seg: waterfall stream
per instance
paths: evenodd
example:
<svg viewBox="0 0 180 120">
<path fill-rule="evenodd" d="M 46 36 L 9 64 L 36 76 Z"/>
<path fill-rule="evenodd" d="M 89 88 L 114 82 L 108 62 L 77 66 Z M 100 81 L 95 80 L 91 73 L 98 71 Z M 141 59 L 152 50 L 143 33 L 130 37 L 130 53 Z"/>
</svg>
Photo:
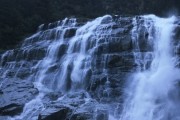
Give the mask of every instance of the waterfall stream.
<svg viewBox="0 0 180 120">
<path fill-rule="evenodd" d="M 22 44 L 15 49 L 7 51 L 0 56 L 0 96 L 0 117 L 6 115 L 5 120 L 46 120 L 53 119 L 48 117 L 59 112 L 61 118 L 54 118 L 57 120 L 63 119 L 72 120 L 108 120 L 180 120 L 180 73 L 179 66 L 180 36 L 177 34 L 180 27 L 179 18 L 174 16 L 167 18 L 160 18 L 154 15 L 149 15 L 129 17 L 104 15 L 106 16 L 97 18 L 93 20 L 83 20 L 76 18 L 69 18 L 46 25 L 41 25 L 36 33 L 23 41 Z M 13 113 L 17 109 L 17 114 L 9 115 L 9 113 Z M 16 85 L 17 94 L 13 91 Z M 20 110 L 19 106 L 23 108 L 21 112 Z M 61 113 L 61 109 L 65 110 Z"/>
<path fill-rule="evenodd" d="M 87 76 L 88 71 L 91 69 L 91 65 L 92 55 L 96 49 L 98 44 L 98 39 L 104 34 L 108 35 L 109 30 L 105 31 L 105 29 L 101 29 L 97 30 L 100 25 L 103 25 L 101 20 L 112 17 L 108 15 L 106 16 L 100 17 L 91 22 L 86 23 L 85 25 L 79 28 L 76 25 L 76 19 L 63 19 L 62 23 L 58 22 L 58 25 L 54 28 L 44 32 L 45 33 L 38 33 L 33 36 L 28 38 L 26 42 L 33 40 L 37 37 L 39 39 L 46 40 L 51 39 L 52 35 L 54 34 L 53 42 L 47 43 L 49 44 L 47 49 L 46 56 L 33 67 L 38 70 L 34 77 L 34 84 L 39 91 L 39 95 L 34 99 L 25 105 L 24 109 L 21 115 L 9 119 L 13 120 L 20 120 L 24 119 L 29 120 L 37 120 L 38 115 L 40 111 L 46 109 L 43 104 L 43 98 L 47 93 L 52 92 L 59 92 L 59 94 L 68 92 L 69 91 L 75 91 L 80 90 L 84 88 L 86 84 Z M 69 30 L 73 29 L 77 29 L 75 36 L 68 40 L 65 39 L 65 33 Z M 54 72 L 50 70 L 53 66 L 57 67 Z M 26 43 L 24 43 L 23 46 L 27 47 Z M 62 52 L 63 48 L 65 53 L 57 53 Z M 96 39 L 91 39 L 92 37 L 96 37 Z M 62 99 L 60 97 L 57 101 Z"/>
<path fill-rule="evenodd" d="M 175 23 L 176 19 L 174 16 L 166 19 L 157 17 L 153 15 L 149 15 L 147 16 L 143 16 L 144 20 L 145 20 L 144 25 L 148 28 L 149 36 L 148 38 L 149 42 L 153 42 L 153 46 L 154 50 L 152 52 L 152 61 L 149 69 L 146 69 L 143 67 L 147 65 L 146 59 L 148 59 L 149 53 L 146 53 L 145 58 L 144 64 L 142 69 L 133 75 L 133 79 L 129 80 L 129 84 L 127 90 L 127 96 L 123 112 L 121 116 L 120 120 L 180 120 L 180 115 L 179 111 L 180 107 L 178 102 L 179 96 L 178 83 L 180 79 L 180 70 L 175 67 L 177 58 L 173 52 L 173 39 L 174 31 L 177 26 Z M 134 55 L 142 55 L 141 53 Z M 135 57 L 139 59 L 139 56 Z M 134 35 L 136 34 L 131 34 Z"/>
</svg>

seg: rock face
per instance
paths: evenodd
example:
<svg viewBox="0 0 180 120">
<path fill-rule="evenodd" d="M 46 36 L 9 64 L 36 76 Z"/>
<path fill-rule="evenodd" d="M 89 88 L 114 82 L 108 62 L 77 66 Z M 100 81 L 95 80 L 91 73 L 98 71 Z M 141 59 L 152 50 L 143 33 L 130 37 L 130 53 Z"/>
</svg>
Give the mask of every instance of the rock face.
<svg viewBox="0 0 180 120">
<path fill-rule="evenodd" d="M 40 113 L 39 117 L 38 115 L 38 120 L 60 120 L 58 119 L 67 120 L 65 119 L 74 120 L 93 120 L 91 119 L 100 120 L 108 120 L 108 113 L 107 106 L 105 106 L 100 104 L 96 101 L 92 99 L 88 99 L 90 98 L 87 95 L 89 94 L 83 91 L 79 91 L 72 94 L 73 93 L 68 94 L 62 99 L 58 101 L 55 101 L 49 104 L 50 103 L 46 103 L 46 109 Z"/>
<path fill-rule="evenodd" d="M 0 89 L 1 93 L 0 96 L 0 115 L 6 115 L 13 116 L 19 114 L 23 111 L 24 104 L 31 100 L 38 94 L 38 90 L 33 86 L 32 82 L 24 80 L 10 79 L 4 83 L 2 83 L 3 85 Z"/>
<path fill-rule="evenodd" d="M 13 116 L 21 114 L 18 119 L 35 120 L 67 120 L 109 120 L 111 115 L 118 118 L 121 111 L 121 105 L 123 102 L 123 94 L 126 81 L 130 79 L 133 72 L 146 68 L 148 69 L 153 57 L 152 53 L 153 49 L 149 36 L 149 28 L 153 28 L 150 19 L 147 24 L 142 16 L 133 17 L 129 17 L 111 16 L 108 15 L 86 22 L 86 19 L 74 19 L 76 18 L 67 19 L 46 25 L 42 25 L 37 33 L 27 39 L 16 49 L 7 51 L 1 55 L 0 68 L 0 97 L 0 114 L 3 119 L 9 119 L 4 116 Z M 175 52 L 179 55 L 178 38 L 178 34 L 175 39 L 174 44 L 177 48 Z M 33 110 L 37 110 L 35 114 L 31 114 Z M 179 28 L 175 31 L 179 34 Z M 28 103 L 28 106 L 24 107 L 25 103 Z M 38 107 L 39 103 L 43 106 Z"/>
</svg>

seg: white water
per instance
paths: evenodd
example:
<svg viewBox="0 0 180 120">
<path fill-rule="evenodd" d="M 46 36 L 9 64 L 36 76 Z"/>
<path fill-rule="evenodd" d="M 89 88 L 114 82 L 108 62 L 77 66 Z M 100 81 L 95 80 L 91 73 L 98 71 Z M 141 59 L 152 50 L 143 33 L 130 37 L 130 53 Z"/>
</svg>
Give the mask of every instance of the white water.
<svg viewBox="0 0 180 120">
<path fill-rule="evenodd" d="M 67 40 L 63 37 L 67 29 L 76 28 L 76 20 L 74 19 L 69 22 L 68 19 L 63 20 L 61 24 L 55 28 L 49 30 L 44 32 L 44 34 L 39 32 L 34 35 L 27 40 L 23 45 L 26 46 L 26 44 L 31 43 L 31 40 L 37 35 L 39 39 L 47 40 L 46 44 L 49 44 L 47 50 L 46 57 L 38 62 L 33 68 L 38 70 L 34 77 L 34 83 L 35 87 L 39 89 L 39 94 L 37 97 L 26 104 L 21 115 L 13 117 L 8 119 L 13 120 L 37 120 L 40 112 L 46 109 L 43 103 L 43 97 L 50 92 L 58 92 L 65 93 L 69 91 L 75 91 L 79 89 L 83 89 L 83 88 L 86 83 L 86 79 L 87 73 L 91 66 L 92 55 L 98 44 L 98 38 L 103 34 L 108 34 L 109 31 L 105 31 L 105 29 L 99 30 L 97 34 L 95 31 L 101 24 L 102 20 L 106 18 L 111 18 L 111 16 L 107 15 L 106 16 L 100 17 L 92 21 L 87 23 L 83 26 L 78 28 L 76 32 L 75 36 Z M 60 46 L 65 44 L 67 45 L 67 49 L 61 58 L 58 57 L 58 53 Z M 49 69 L 56 64 L 58 65 L 58 69 L 55 72 L 49 73 Z M 52 42 L 49 40 L 53 33 L 55 33 L 55 37 Z M 92 37 L 98 37 L 95 39 L 89 39 Z M 61 98 L 57 99 L 61 101 Z M 53 75 L 49 77 L 52 73 Z"/>
<path fill-rule="evenodd" d="M 180 120 L 180 112 L 179 114 L 180 104 L 177 102 L 180 101 L 178 94 L 177 82 L 180 80 L 180 73 L 179 69 L 175 68 L 175 56 L 173 56 L 173 47 L 172 43 L 173 41 L 172 37 L 173 35 L 173 31 L 176 26 L 174 23 L 177 19 L 175 17 L 171 17 L 166 19 L 157 17 L 152 15 L 143 16 L 144 21 L 145 19 L 144 25 L 148 29 L 149 35 L 148 39 L 153 40 L 154 50 L 151 54 L 153 55 L 153 60 L 149 70 L 143 68 L 144 71 L 140 71 L 134 74 L 133 79 L 129 80 L 129 85 L 127 89 L 126 88 L 126 93 L 127 97 L 125 101 L 123 111 L 120 120 Z M 146 56 L 150 53 L 146 53 L 145 57 Z M 144 57 L 145 61 L 148 58 Z M 146 61 L 143 62 L 146 64 Z M 138 56 L 135 57 L 139 58 Z M 138 60 L 135 61 L 138 62 Z M 131 34 L 134 35 L 136 34 Z M 131 36 L 134 37 L 136 36 Z M 140 54 L 135 54 L 136 55 Z"/>
<path fill-rule="evenodd" d="M 180 120 L 180 111 L 179 98 L 178 83 L 180 79 L 179 69 L 175 68 L 176 57 L 174 56 L 173 51 L 174 47 L 172 43 L 173 41 L 173 31 L 176 26 L 174 23 L 177 19 L 173 17 L 167 19 L 161 18 L 151 15 L 147 16 L 143 16 L 144 23 L 137 24 L 136 17 L 133 22 L 134 26 L 132 32 L 132 37 L 134 50 L 135 62 L 138 66 L 138 72 L 133 75 L 133 79 L 129 80 L 129 84 L 126 90 L 126 97 L 123 111 L 119 120 Z M 76 19 L 65 19 L 62 23 L 58 22 L 58 25 L 54 28 L 41 32 L 42 25 L 38 32 L 24 42 L 22 46 L 23 54 L 28 53 L 34 47 L 31 42 L 37 37 L 39 42 L 36 43 L 41 47 L 46 46 L 46 56 L 36 64 L 32 69 L 38 70 L 27 79 L 33 80 L 36 88 L 40 91 L 37 97 L 26 104 L 21 115 L 8 119 L 15 120 L 37 120 L 39 113 L 46 109 L 43 102 L 44 96 L 50 92 L 61 92 L 65 94 L 70 91 L 76 91 L 80 89 L 84 89 L 84 87 L 88 82 L 87 77 L 88 71 L 94 67 L 91 60 L 96 59 L 96 48 L 98 48 L 99 40 L 103 39 L 106 44 L 110 38 L 106 39 L 107 36 L 112 34 L 111 23 L 103 23 L 103 19 L 113 19 L 108 15 L 98 18 L 80 27 L 76 27 Z M 138 28 L 143 26 L 148 30 L 148 43 L 152 46 L 154 46 L 154 51 L 141 52 L 138 40 L 139 33 Z M 73 28 L 77 29 L 75 36 L 68 39 L 64 38 L 66 31 Z M 105 66 L 109 54 L 105 54 L 101 56 L 105 62 L 100 63 L 104 74 L 107 73 Z M 58 56 L 58 52 L 61 46 L 66 45 L 67 48 L 61 57 Z M 109 120 L 116 120 L 119 115 L 119 111 L 114 116 L 109 114 Z M 8 51 L 4 56 L 13 54 L 13 51 Z M 49 70 L 55 66 L 57 69 L 51 71 Z M 64 100 L 61 96 L 57 101 Z M 9 68 L 13 68 L 15 66 L 10 64 Z M 150 69 L 148 65 L 150 61 L 151 61 Z M 6 76 L 6 71 L 2 77 Z M 113 114 L 113 110 L 108 110 Z M 54 39 L 50 38 L 55 35 Z"/>
</svg>

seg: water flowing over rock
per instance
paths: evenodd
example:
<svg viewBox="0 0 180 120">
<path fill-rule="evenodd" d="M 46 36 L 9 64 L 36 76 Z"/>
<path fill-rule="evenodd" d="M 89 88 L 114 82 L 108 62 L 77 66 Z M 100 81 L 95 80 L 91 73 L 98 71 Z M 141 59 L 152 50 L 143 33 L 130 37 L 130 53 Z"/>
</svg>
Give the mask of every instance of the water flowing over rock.
<svg viewBox="0 0 180 120">
<path fill-rule="evenodd" d="M 0 68 L 0 119 L 9 120 L 100 120 L 166 120 L 172 119 L 175 120 L 179 118 L 179 102 L 179 82 L 180 78 L 178 74 L 180 65 L 179 58 L 180 49 L 179 44 L 179 19 L 174 17 L 168 19 L 160 18 L 152 15 L 146 16 L 141 16 L 127 17 L 106 15 L 93 20 L 73 18 L 69 18 L 46 25 L 41 25 L 36 33 L 27 39 L 16 49 L 7 51 L 1 55 Z"/>
<path fill-rule="evenodd" d="M 173 31 L 175 31 L 179 25 L 175 23 L 180 20 L 173 16 L 166 19 L 157 17 L 152 15 L 147 15 L 149 16 L 144 16 L 144 26 L 146 26 L 148 35 L 146 40 L 153 45 L 153 52 L 149 53 L 144 53 L 136 54 L 135 56 L 143 58 L 143 62 L 138 60 L 136 62 L 143 65 L 139 67 L 141 71 L 137 71 L 133 77 L 135 77 L 130 81 L 125 94 L 128 96 L 125 98 L 124 107 L 120 119 L 121 120 L 145 120 L 143 119 L 150 120 L 176 120 L 180 119 L 180 112 L 179 114 L 180 107 L 178 101 L 180 100 L 179 91 L 180 89 L 178 84 L 180 79 L 179 70 L 176 66 L 177 62 L 178 64 L 177 54 L 173 52 L 176 50 L 176 46 L 178 46 L 177 41 L 175 41 L 179 39 L 174 39 L 177 33 Z M 150 56 L 153 57 L 151 61 L 150 66 L 146 67 L 147 61 L 145 60 L 149 60 Z M 141 51 L 142 48 L 140 43 L 137 50 Z M 135 37 L 136 33 L 132 36 Z M 146 44 L 143 45 L 147 46 Z M 138 36 L 139 38 L 139 33 Z"/>
</svg>

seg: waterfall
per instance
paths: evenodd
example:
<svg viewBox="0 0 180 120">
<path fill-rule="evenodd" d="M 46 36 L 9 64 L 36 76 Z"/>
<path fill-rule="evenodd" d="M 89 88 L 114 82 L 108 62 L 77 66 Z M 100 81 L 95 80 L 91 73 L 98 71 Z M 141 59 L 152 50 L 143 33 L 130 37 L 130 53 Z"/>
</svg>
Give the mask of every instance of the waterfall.
<svg viewBox="0 0 180 120">
<path fill-rule="evenodd" d="M 58 38 L 54 38 L 58 40 L 56 40 L 49 45 L 47 54 L 45 58 L 39 63 L 41 68 L 40 72 L 37 77 L 38 77 L 36 81 L 39 87 L 40 86 L 45 85 L 45 87 L 48 87 L 56 91 L 65 92 L 71 89 L 83 88 L 83 83 L 85 83 L 84 79 L 85 80 L 87 76 L 87 72 L 91 69 L 91 62 L 90 64 L 91 57 L 97 45 L 97 41 L 91 41 L 90 37 L 97 36 L 97 38 L 100 33 L 95 33 L 95 31 L 100 24 L 103 19 L 111 16 L 106 16 L 98 18 L 97 19 L 91 22 L 89 22 L 81 28 L 77 28 L 75 20 L 72 20 L 72 25 L 68 25 L 68 27 L 64 28 L 65 24 L 66 25 L 67 19 L 64 20 L 62 25 L 56 28 L 56 31 Z M 52 64 L 56 63 L 57 61 L 58 67 L 59 65 L 57 72 L 52 76 L 51 80 L 47 79 L 47 80 L 44 78 L 50 76 L 47 73 Z M 69 41 L 64 39 L 65 33 L 69 30 L 67 29 L 71 29 L 73 28 L 77 29 L 74 37 L 72 37 Z M 65 51 L 65 52 L 59 59 L 58 48 L 59 50 L 63 44 L 67 44 Z M 62 31 L 61 34 L 58 35 L 59 31 Z M 61 52 L 60 49 L 59 52 Z"/>
<path fill-rule="evenodd" d="M 76 18 L 66 18 L 63 20 L 48 24 L 44 24 L 40 25 L 37 32 L 23 41 L 16 49 L 9 50 L 0 55 L 0 119 L 9 120 L 47 120 L 51 119 L 56 120 L 63 119 L 75 120 L 79 119 L 88 120 L 175 120 L 180 120 L 179 104 L 180 98 L 180 79 L 179 68 L 180 38 L 179 34 L 180 28 L 179 18 L 174 16 L 167 18 L 160 18 L 154 15 L 137 16 L 125 17 L 116 15 L 114 16 L 106 15 L 93 20 Z"/>
<path fill-rule="evenodd" d="M 94 20 L 87 23 L 80 28 L 77 23 L 75 18 L 69 19 L 64 19 L 63 21 L 59 21 L 53 24 L 49 24 L 47 30 L 42 30 L 46 27 L 43 25 L 40 26 L 38 32 L 25 40 L 20 49 L 23 51 L 23 55 L 28 55 L 32 49 L 37 49 L 33 46 L 37 46 L 45 49 L 45 55 L 43 59 L 38 60 L 32 68 L 35 72 L 27 79 L 33 80 L 36 88 L 38 89 L 39 93 L 35 98 L 27 103 L 26 104 L 21 115 L 10 118 L 8 119 L 13 120 L 25 119 L 28 120 L 37 120 L 40 112 L 46 109 L 43 99 L 47 94 L 52 92 L 56 93 L 57 92 L 60 97 L 57 101 L 62 101 L 63 97 L 62 94 L 65 95 L 69 92 L 73 91 L 74 92 L 80 90 L 87 89 L 85 88 L 88 83 L 89 72 L 92 70 L 91 66 L 93 58 L 92 57 L 97 49 L 98 44 L 98 40 L 104 35 L 108 35 L 112 29 L 105 28 L 112 25 L 110 24 L 103 24 L 103 20 L 107 19 L 111 20 L 111 16 L 107 15 L 106 16 L 100 17 Z M 9 56 L 9 52 L 3 55 L 5 56 Z M 2 63 L 5 59 L 5 57 L 2 57 Z M 28 56 L 25 56 L 26 60 Z"/>
<path fill-rule="evenodd" d="M 143 64 L 144 64 L 140 70 L 134 74 L 132 79 L 128 81 L 128 86 L 126 90 L 126 97 L 124 105 L 122 114 L 120 120 L 180 120 L 180 112 L 179 114 L 180 104 L 177 102 L 180 100 L 179 96 L 178 83 L 180 79 L 179 69 L 175 68 L 176 62 L 176 57 L 174 53 L 174 49 L 173 42 L 174 31 L 177 26 L 175 23 L 177 18 L 173 16 L 167 19 L 163 18 L 159 18 L 153 15 L 148 15 L 143 17 L 144 25 L 148 31 L 148 38 L 149 42 L 153 42 L 153 50 L 151 53 L 152 57 L 152 61 L 149 68 L 143 68 L 147 65 L 146 58 L 148 61 L 149 52 L 145 53 L 144 57 L 140 59 L 144 60 Z M 135 31 L 137 31 L 137 25 L 134 19 L 134 24 L 135 26 L 132 35 L 133 39 L 137 42 L 135 38 Z M 143 54 L 141 53 L 139 54 L 135 54 L 136 62 L 141 62 L 136 58 L 141 58 L 138 56 Z M 137 44 L 137 48 L 139 51 L 138 42 Z"/>
</svg>

